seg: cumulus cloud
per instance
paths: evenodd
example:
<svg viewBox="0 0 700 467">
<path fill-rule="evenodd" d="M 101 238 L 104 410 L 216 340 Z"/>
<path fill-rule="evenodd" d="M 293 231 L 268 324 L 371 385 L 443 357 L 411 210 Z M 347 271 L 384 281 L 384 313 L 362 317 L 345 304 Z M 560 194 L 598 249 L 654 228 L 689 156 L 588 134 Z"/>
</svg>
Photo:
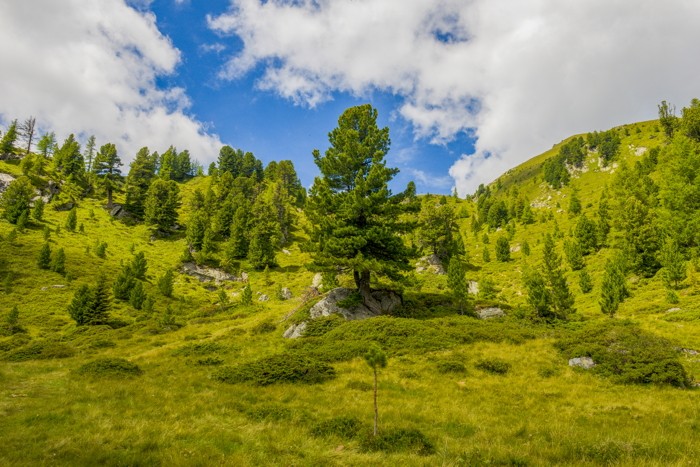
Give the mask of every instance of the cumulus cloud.
<svg viewBox="0 0 700 467">
<path fill-rule="evenodd" d="M 190 151 L 193 156 L 203 162 L 215 159 L 221 144 L 218 137 L 207 134 L 204 125 L 186 113 L 190 103 L 184 89 L 175 87 L 163 89 L 157 86 L 156 78 L 173 73 L 180 60 L 180 54 L 170 41 L 159 32 L 153 14 L 131 8 L 122 0 L 79 1 L 32 0 L 0 2 L 0 61 L 2 68 L 0 75 L 0 113 L 4 121 L 14 118 L 23 119 L 33 114 L 42 128 L 55 131 L 60 141 L 70 133 L 82 132 L 82 138 L 94 133 L 99 144 L 115 142 L 124 163 L 130 161 L 141 146 L 148 146 L 152 150 L 162 151 L 171 145 Z"/>
<path fill-rule="evenodd" d="M 243 49 L 229 60 L 221 76 L 234 80 L 262 65 L 263 73 L 257 85 L 303 105 L 317 106 L 341 90 L 360 96 L 376 90 L 397 94 L 405 100 L 397 112 L 414 126 L 415 136 L 440 144 L 465 134 L 477 138 L 475 154 L 464 155 L 449 170 L 461 195 L 474 190 L 479 183 L 492 181 L 499 173 L 541 152 L 566 136 L 637 120 L 655 118 L 656 104 L 664 98 L 682 106 L 694 96 L 700 68 L 695 44 L 700 43 L 700 3 L 686 0 L 652 0 L 564 2 L 551 0 L 299 0 L 232 0 L 229 12 L 209 19 L 210 27 L 223 34 L 236 34 L 243 42 Z"/>
</svg>

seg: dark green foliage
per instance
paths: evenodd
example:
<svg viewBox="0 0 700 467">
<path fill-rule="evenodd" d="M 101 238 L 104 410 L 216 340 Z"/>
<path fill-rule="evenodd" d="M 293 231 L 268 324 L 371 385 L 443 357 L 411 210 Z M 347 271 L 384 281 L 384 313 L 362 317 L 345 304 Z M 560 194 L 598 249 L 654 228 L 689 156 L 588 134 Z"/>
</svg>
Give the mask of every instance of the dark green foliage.
<svg viewBox="0 0 700 467">
<path fill-rule="evenodd" d="M 482 259 L 484 263 L 489 263 L 491 260 L 490 253 L 488 248 L 485 244 L 482 254 Z"/>
<path fill-rule="evenodd" d="M 673 135 L 675 131 L 679 126 L 679 122 L 678 118 L 675 114 L 675 108 L 672 104 L 668 103 L 664 100 L 658 106 L 658 111 L 659 121 L 668 139 L 672 139 Z"/>
<path fill-rule="evenodd" d="M 680 387 L 688 387 L 690 383 L 689 377 L 679 359 L 679 354 L 672 343 L 663 338 L 642 330 L 634 323 L 618 320 L 592 323 L 558 341 L 555 345 L 567 358 L 587 356 L 592 358 L 597 365 L 591 371 L 610 378 L 619 383 L 632 384 L 664 384 Z"/>
<path fill-rule="evenodd" d="M 573 308 L 574 300 L 573 296 L 569 290 L 567 282 L 561 267 L 561 260 L 556 251 L 554 242 L 551 236 L 547 233 L 544 243 L 542 267 L 540 271 L 532 271 L 525 275 L 525 283 L 528 293 L 528 302 L 538 317 L 548 320 L 555 319 L 566 319 L 571 313 L 576 312 Z"/>
<path fill-rule="evenodd" d="M 607 236 L 607 233 L 603 234 L 606 230 L 609 231 L 609 227 L 602 227 L 603 231 L 599 231 L 598 227 L 595 222 L 584 214 L 579 217 L 574 230 L 574 237 L 580 249 L 580 253 L 583 255 L 587 255 L 593 253 L 599 249 L 601 237 Z"/>
<path fill-rule="evenodd" d="M 8 313 L 3 322 L 0 326 L 0 335 L 12 335 L 20 333 L 26 332 L 23 327 L 19 323 L 19 308 L 15 305 Z"/>
<path fill-rule="evenodd" d="M 13 224 L 17 224 L 20 218 L 24 215 L 26 216 L 30 209 L 30 204 L 34 191 L 29 179 L 26 177 L 20 177 L 9 184 L 7 188 L 0 198 L 0 207 L 3 211 L 4 218 Z"/>
<path fill-rule="evenodd" d="M 362 433 L 366 431 L 366 428 L 360 420 L 354 417 L 344 416 L 339 416 L 316 423 L 310 430 L 311 435 L 315 437 L 330 437 L 332 436 L 347 440 L 357 439 Z"/>
<path fill-rule="evenodd" d="M 47 224 L 45 225 L 42 233 L 44 241 L 47 242 L 50 240 L 51 235 L 51 231 Z"/>
<path fill-rule="evenodd" d="M 672 288 L 678 288 L 680 283 L 686 278 L 686 262 L 680 250 L 678 243 L 672 237 L 667 237 L 659 251 L 659 261 L 663 267 L 662 272 L 663 279 L 667 287 Z"/>
<path fill-rule="evenodd" d="M 432 254 L 436 255 L 442 261 L 448 261 L 453 251 L 456 238 L 460 235 L 453 206 L 447 205 L 435 205 L 433 199 L 428 197 L 422 207 L 419 218 L 419 226 L 416 232 L 420 246 L 426 249 Z"/>
<path fill-rule="evenodd" d="M 619 152 L 619 149 L 621 142 L 620 138 L 615 130 L 609 130 L 600 134 L 600 139 L 598 145 L 598 151 L 604 166 L 608 165 L 611 161 L 615 159 Z"/>
<path fill-rule="evenodd" d="M 585 268 L 582 268 L 579 274 L 579 286 L 582 293 L 586 294 L 592 291 L 593 287 L 593 283 L 591 278 L 589 274 Z"/>
<path fill-rule="evenodd" d="M 458 255 L 453 255 L 449 261 L 447 276 L 448 287 L 449 287 L 452 293 L 453 302 L 460 314 L 468 314 L 473 311 L 470 302 L 469 304 L 468 285 L 466 278 L 466 266 L 462 260 Z"/>
<path fill-rule="evenodd" d="M 681 130 L 683 131 L 684 135 L 696 142 L 700 142 L 700 100 L 696 98 L 693 98 L 689 106 L 682 109 Z"/>
<path fill-rule="evenodd" d="M 570 176 L 566 168 L 565 160 L 559 156 L 555 156 L 546 160 L 543 165 L 544 180 L 553 188 L 558 189 L 568 184 L 570 180 Z"/>
<path fill-rule="evenodd" d="M 172 270 L 169 269 L 158 279 L 157 284 L 158 288 L 161 294 L 166 297 L 172 297 L 173 291 L 174 274 Z"/>
<path fill-rule="evenodd" d="M 531 252 L 529 244 L 527 240 L 523 240 L 521 247 L 522 254 L 525 256 L 529 256 Z"/>
<path fill-rule="evenodd" d="M 139 366 L 123 358 L 100 358 L 80 366 L 75 372 L 77 375 L 95 378 L 124 379 L 139 376 L 144 373 Z"/>
<path fill-rule="evenodd" d="M 251 305 L 253 300 L 253 293 L 251 288 L 249 284 L 248 285 L 247 283 L 243 289 L 241 297 L 241 303 L 244 305 Z"/>
<path fill-rule="evenodd" d="M 145 214 L 145 201 L 147 196 L 147 192 L 151 182 L 155 176 L 155 160 L 149 153 L 148 147 L 144 147 L 139 150 L 135 158 L 131 163 L 129 173 L 126 179 L 126 196 L 125 209 L 138 219 L 143 219 Z"/>
<path fill-rule="evenodd" d="M 128 301 L 130 298 L 131 292 L 138 281 L 133 275 L 131 268 L 128 266 L 123 267 L 119 274 L 114 281 L 113 286 L 113 293 L 115 298 L 119 300 Z"/>
<path fill-rule="evenodd" d="M 499 236 L 496 242 L 495 248 L 496 258 L 499 262 L 505 262 L 510 261 L 510 245 L 508 239 L 504 236 Z"/>
<path fill-rule="evenodd" d="M 180 200 L 179 189 L 177 183 L 171 180 L 157 179 L 149 186 L 144 204 L 144 219 L 147 224 L 153 225 L 160 230 L 168 232 L 177 222 L 178 218 L 178 209 L 180 205 Z"/>
<path fill-rule="evenodd" d="M 106 256 L 106 251 L 108 246 L 106 242 L 98 242 L 95 248 L 95 253 L 99 258 L 103 258 L 103 260 Z"/>
<path fill-rule="evenodd" d="M 616 258 L 610 259 L 606 262 L 605 269 L 601 285 L 601 296 L 599 304 L 603 313 L 613 317 L 622 302 L 629 294 L 626 285 L 624 261 L 619 254 Z"/>
<path fill-rule="evenodd" d="M 70 210 L 66 219 L 65 226 L 66 229 L 72 232 L 76 231 L 78 218 L 77 217 L 77 210 L 75 207 Z"/>
<path fill-rule="evenodd" d="M 585 265 L 583 258 L 583 254 L 582 249 L 578 241 L 574 239 L 575 240 L 564 240 L 564 251 L 568 262 L 572 270 L 575 271 L 581 270 Z"/>
<path fill-rule="evenodd" d="M 133 308 L 137 310 L 141 310 L 145 301 L 147 297 L 143 285 L 141 281 L 136 281 L 130 293 L 129 298 L 129 302 Z"/>
<path fill-rule="evenodd" d="M 581 205 L 581 201 L 578 195 L 578 189 L 573 189 L 570 197 L 568 211 L 570 216 L 576 216 L 580 214 L 582 206 Z"/>
<path fill-rule="evenodd" d="M 34 206 L 32 210 L 32 216 L 37 222 L 41 222 L 43 219 L 44 210 L 45 204 L 42 198 L 38 198 L 35 202 L 34 200 Z"/>
<path fill-rule="evenodd" d="M 55 151 L 53 158 L 54 167 L 68 179 L 78 184 L 82 183 L 85 173 L 84 158 L 80 151 L 80 145 L 75 139 L 74 135 L 70 134 L 61 147 Z"/>
<path fill-rule="evenodd" d="M 250 383 L 261 386 L 274 384 L 291 383 L 313 384 L 322 383 L 335 377 L 335 370 L 329 364 L 311 357 L 293 353 L 275 355 L 239 365 L 235 367 L 224 367 L 212 377 L 219 381 L 229 383 Z"/>
<path fill-rule="evenodd" d="M 208 216 L 201 210 L 193 213 L 187 224 L 187 240 L 190 248 L 196 251 L 201 251 L 206 231 L 208 229 L 209 223 Z"/>
<path fill-rule="evenodd" d="M 495 358 L 488 359 L 484 359 L 479 361 L 474 366 L 479 369 L 488 373 L 500 375 L 506 374 L 510 371 L 511 365 L 507 362 L 503 360 Z"/>
<path fill-rule="evenodd" d="M 0 155 L 4 156 L 9 155 L 15 155 L 15 149 L 14 145 L 17 140 L 18 136 L 17 125 L 17 121 L 15 118 L 10 124 L 0 141 Z"/>
<path fill-rule="evenodd" d="M 65 274 L 65 253 L 63 248 L 59 248 L 53 256 L 50 267 L 52 271 L 61 274 Z"/>
<path fill-rule="evenodd" d="M 29 215 L 29 211 L 23 211 L 16 223 L 17 227 L 17 228 L 20 232 L 24 232 L 28 222 Z"/>
<path fill-rule="evenodd" d="M 70 358 L 75 355 L 75 350 L 67 344 L 46 340 L 40 341 L 33 341 L 23 346 L 10 351 L 5 355 L 4 359 L 8 361 L 16 362 L 32 360 L 40 360 Z"/>
<path fill-rule="evenodd" d="M 248 253 L 248 257 L 251 265 L 256 269 L 260 270 L 270 266 L 276 266 L 275 250 L 279 242 L 279 224 L 272 205 L 263 201 L 260 196 L 253 207 L 253 227 L 250 233 L 250 240 Z"/>
<path fill-rule="evenodd" d="M 466 372 L 466 368 L 463 362 L 455 360 L 445 360 L 436 362 L 436 368 L 438 372 L 443 374 L 458 373 L 462 373 Z"/>
<path fill-rule="evenodd" d="M 101 147 L 96 156 L 92 168 L 93 173 L 97 176 L 101 183 L 100 183 L 106 192 L 108 200 L 107 207 L 112 209 L 113 203 L 113 192 L 121 179 L 121 173 L 119 169 L 122 163 L 117 153 L 116 146 L 112 143 L 106 143 Z"/>
<path fill-rule="evenodd" d="M 147 261 L 143 252 L 139 252 L 134 255 L 129 267 L 133 276 L 134 277 L 141 280 L 146 280 L 146 273 L 148 269 Z"/>
<path fill-rule="evenodd" d="M 94 325 L 105 324 L 109 318 L 109 311 L 111 307 L 111 299 L 106 277 L 101 273 L 94 287 L 83 285 L 78 288 L 68 308 L 68 312 L 71 318 L 79 325 Z"/>
<path fill-rule="evenodd" d="M 367 435 L 360 441 L 360 446 L 363 451 L 372 452 L 382 452 L 386 453 L 405 452 L 414 453 L 421 456 L 428 456 L 435 453 L 435 448 L 433 444 L 422 432 L 417 429 L 390 429 L 382 432 L 375 436 Z"/>
<path fill-rule="evenodd" d="M 38 259 L 37 260 L 37 265 L 40 269 L 44 269 L 46 270 L 50 269 L 51 265 L 51 250 L 49 242 L 45 242 L 40 250 Z"/>
<path fill-rule="evenodd" d="M 377 125 L 377 111 L 368 104 L 347 109 L 339 118 L 338 127 L 329 134 L 330 147 L 323 156 L 318 150 L 314 150 L 314 159 L 320 170 L 322 176 L 315 179 L 307 205 L 307 214 L 313 229 L 311 233 L 314 263 L 321 269 L 346 268 L 352 270 L 356 285 L 362 296 L 364 304 L 373 310 L 380 310 L 380 306 L 371 295 L 370 281 L 372 274 L 399 281 L 403 276 L 403 272 L 410 269 L 409 258 L 411 254 L 399 234 L 407 229 L 400 214 L 408 209 L 411 205 L 400 203 L 402 197 L 392 197 L 387 185 L 399 170 L 386 167 L 384 159 L 390 144 L 388 128 L 379 129 Z"/>
</svg>

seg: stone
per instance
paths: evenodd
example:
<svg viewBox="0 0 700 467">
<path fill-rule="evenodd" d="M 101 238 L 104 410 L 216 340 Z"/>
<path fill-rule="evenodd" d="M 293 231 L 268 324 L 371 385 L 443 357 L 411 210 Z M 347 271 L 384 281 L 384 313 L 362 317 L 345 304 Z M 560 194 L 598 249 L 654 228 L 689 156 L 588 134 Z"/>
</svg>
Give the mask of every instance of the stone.
<svg viewBox="0 0 700 467">
<path fill-rule="evenodd" d="M 312 319 L 324 316 L 329 316 L 333 314 L 340 314 L 347 320 L 355 320 L 364 319 L 376 316 L 380 314 L 374 312 L 361 303 L 348 308 L 339 307 L 338 303 L 349 298 L 357 290 L 345 288 L 337 288 L 330 291 L 327 296 L 310 308 L 310 316 Z M 372 296 L 380 303 L 381 313 L 389 313 L 401 305 L 402 301 L 400 296 L 394 292 L 385 290 L 377 290 L 372 292 Z"/>
<path fill-rule="evenodd" d="M 291 255 L 290 251 L 286 249 L 282 249 L 282 253 L 288 256 Z"/>
<path fill-rule="evenodd" d="M 416 264 L 416 272 L 423 272 L 427 271 L 435 274 L 442 275 L 447 274 L 442 263 L 438 256 L 433 254 L 420 258 Z"/>
<path fill-rule="evenodd" d="M 54 285 L 41 287 L 40 291 L 45 291 L 54 288 L 58 289 L 62 288 L 66 288 L 68 286 L 61 284 L 58 284 Z"/>
<path fill-rule="evenodd" d="M 261 294 L 258 299 L 258 301 L 262 302 L 269 301 L 269 296 L 265 294 Z"/>
<path fill-rule="evenodd" d="M 674 307 L 667 310 L 666 309 L 666 313 L 669 313 L 681 311 L 681 308 L 678 307 Z"/>
<path fill-rule="evenodd" d="M 302 336 L 307 326 L 307 322 L 300 322 L 302 323 L 292 325 L 284 332 L 283 337 L 291 339 L 298 338 Z"/>
<path fill-rule="evenodd" d="M 285 287 L 281 289 L 280 294 L 280 298 L 282 298 L 284 300 L 288 300 L 292 298 L 292 293 L 290 289 L 286 287 Z"/>
<path fill-rule="evenodd" d="M 2 193 L 6 190 L 10 183 L 12 183 L 15 179 L 13 176 L 5 173 L 0 173 L 0 193 Z"/>
<path fill-rule="evenodd" d="M 505 312 L 501 308 L 495 307 L 490 307 L 486 308 L 476 309 L 477 316 L 481 319 L 487 319 L 501 317 L 505 316 Z"/>
<path fill-rule="evenodd" d="M 596 364 L 591 357 L 577 357 L 569 360 L 567 364 L 571 367 L 579 367 L 587 370 L 592 368 L 596 366 Z"/>
<path fill-rule="evenodd" d="M 477 281 L 468 281 L 468 293 L 475 296 L 479 294 L 479 286 Z"/>
<path fill-rule="evenodd" d="M 246 281 L 242 276 L 246 273 L 241 273 L 241 277 L 236 277 L 235 275 L 227 273 L 219 269 L 211 268 L 204 266 L 199 266 L 193 262 L 185 262 L 182 267 L 182 272 L 196 278 L 201 282 L 215 281 L 217 284 L 226 281 Z"/>
<path fill-rule="evenodd" d="M 312 281 L 311 287 L 313 287 L 319 289 L 322 287 L 322 274 L 320 273 L 316 273 L 313 278 Z"/>
</svg>

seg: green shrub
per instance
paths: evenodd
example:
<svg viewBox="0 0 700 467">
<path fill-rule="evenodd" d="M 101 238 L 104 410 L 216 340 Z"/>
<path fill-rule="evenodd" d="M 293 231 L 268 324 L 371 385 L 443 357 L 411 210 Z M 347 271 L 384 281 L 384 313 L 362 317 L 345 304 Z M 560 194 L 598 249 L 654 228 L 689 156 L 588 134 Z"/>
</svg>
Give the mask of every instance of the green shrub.
<svg viewBox="0 0 700 467">
<path fill-rule="evenodd" d="M 244 406 L 242 411 L 249 419 L 260 422 L 267 421 L 273 421 L 288 420 L 292 418 L 292 411 L 289 409 L 278 404 L 270 403 L 266 404 L 262 404 L 253 406 Z"/>
<path fill-rule="evenodd" d="M 58 359 L 72 357 L 75 353 L 74 349 L 66 344 L 48 341 L 32 342 L 24 346 L 11 351 L 5 356 L 5 360 L 17 362 L 31 360 Z"/>
<path fill-rule="evenodd" d="M 4 339 L 0 339 L 0 352 L 7 352 L 18 348 L 23 346 L 27 344 L 31 339 L 28 335 L 24 334 L 16 334 Z"/>
<path fill-rule="evenodd" d="M 476 368 L 481 370 L 492 374 L 503 375 L 508 373 L 511 367 L 509 363 L 500 359 L 494 358 L 481 360 L 475 364 Z"/>
<path fill-rule="evenodd" d="M 402 452 L 409 452 L 424 456 L 430 455 L 434 454 L 435 450 L 434 445 L 423 433 L 416 429 L 394 429 L 381 432 L 376 436 L 372 436 L 371 430 L 361 441 L 360 446 L 363 451 L 373 452 L 380 451 L 387 453 Z"/>
<path fill-rule="evenodd" d="M 220 365 L 224 363 L 224 360 L 220 358 L 216 357 L 210 357 L 205 357 L 194 361 L 194 364 L 200 366 L 215 366 Z"/>
<path fill-rule="evenodd" d="M 345 320 L 341 315 L 333 314 L 326 317 L 321 317 L 307 321 L 307 325 L 303 333 L 304 337 L 316 337 L 321 336 L 334 329 L 345 322 Z"/>
<path fill-rule="evenodd" d="M 346 388 L 349 389 L 361 391 L 366 392 L 371 391 L 373 388 L 372 384 L 363 381 L 351 380 L 353 381 L 349 381 L 346 385 Z"/>
<path fill-rule="evenodd" d="M 248 382 L 261 386 L 284 383 L 298 383 L 311 384 L 320 383 L 335 378 L 335 369 L 327 363 L 306 355 L 289 353 L 285 353 L 264 358 L 234 367 L 224 367 L 212 377 L 219 381 L 229 383 L 241 383 Z"/>
<path fill-rule="evenodd" d="M 454 360 L 447 360 L 443 361 L 437 361 L 436 366 L 438 372 L 443 374 L 454 373 L 462 373 L 466 372 L 466 367 L 462 362 Z"/>
<path fill-rule="evenodd" d="M 202 356 L 207 355 L 225 350 L 224 346 L 215 342 L 203 342 L 199 343 L 194 343 L 188 344 L 173 351 L 172 355 L 177 356 L 183 356 L 187 357 L 192 356 Z"/>
<path fill-rule="evenodd" d="M 275 324 L 269 321 L 265 321 L 260 323 L 251 329 L 252 335 L 257 335 L 269 333 L 273 332 L 277 329 Z"/>
<path fill-rule="evenodd" d="M 101 358 L 85 364 L 78 368 L 74 373 L 84 376 L 103 378 L 129 378 L 141 375 L 143 372 L 137 365 L 122 358 Z"/>
<path fill-rule="evenodd" d="M 368 430 L 358 418 L 354 417 L 340 416 L 316 423 L 310 430 L 312 436 L 317 437 L 326 437 L 335 436 L 340 438 L 349 440 L 358 438 L 363 432 Z"/>
<path fill-rule="evenodd" d="M 690 380 L 672 343 L 666 339 L 643 330 L 633 323 L 626 321 L 609 321 L 591 324 L 557 341 L 555 345 L 567 359 L 586 356 L 591 357 L 596 365 L 591 371 L 610 378 L 620 383 L 631 384 L 665 384 L 678 387 L 688 387 Z"/>
</svg>

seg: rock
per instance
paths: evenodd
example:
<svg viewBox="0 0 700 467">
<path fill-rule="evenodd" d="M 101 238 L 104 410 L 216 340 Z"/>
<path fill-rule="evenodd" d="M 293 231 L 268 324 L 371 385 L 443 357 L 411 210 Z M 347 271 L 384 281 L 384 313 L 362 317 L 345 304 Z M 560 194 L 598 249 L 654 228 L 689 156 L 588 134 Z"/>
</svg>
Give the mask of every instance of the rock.
<svg viewBox="0 0 700 467">
<path fill-rule="evenodd" d="M 590 369 L 597 365 L 596 364 L 591 357 L 577 357 L 569 360 L 568 363 L 570 367 L 579 367 L 585 369 Z"/>
<path fill-rule="evenodd" d="M 15 179 L 14 177 L 8 174 L 4 173 L 0 173 L 0 194 L 2 193 L 6 190 L 10 183 L 12 183 Z"/>
<path fill-rule="evenodd" d="M 109 213 L 111 217 L 113 217 L 119 219 L 123 219 L 130 216 L 130 213 L 124 209 L 122 205 L 119 205 L 115 204 Z"/>
<path fill-rule="evenodd" d="M 510 252 L 513 253 L 519 252 L 521 248 L 522 247 L 518 244 L 510 248 Z"/>
<path fill-rule="evenodd" d="M 316 273 L 313 278 L 311 286 L 312 287 L 319 289 L 322 287 L 322 274 L 320 273 Z"/>
<path fill-rule="evenodd" d="M 265 294 L 261 294 L 258 299 L 258 301 L 262 302 L 269 301 L 269 296 Z"/>
<path fill-rule="evenodd" d="M 197 278 L 201 282 L 215 281 L 217 284 L 226 281 L 245 281 L 243 275 L 246 273 L 241 273 L 241 277 L 237 277 L 233 274 L 229 274 L 219 269 L 211 268 L 204 266 L 199 266 L 193 262 L 185 262 L 182 267 L 182 272 L 186 274 Z M 245 277 L 247 280 L 247 275 Z"/>
<path fill-rule="evenodd" d="M 681 348 L 680 351 L 685 354 L 694 356 L 700 354 L 700 352 L 696 350 L 687 348 Z"/>
<path fill-rule="evenodd" d="M 477 316 L 481 319 L 487 319 L 492 318 L 501 317 L 505 316 L 505 312 L 501 308 L 495 307 L 490 307 L 486 308 L 476 309 Z"/>
<path fill-rule="evenodd" d="M 669 313 L 681 311 L 681 308 L 675 307 L 673 308 L 669 308 L 671 309 L 666 310 L 666 313 Z"/>
<path fill-rule="evenodd" d="M 41 287 L 40 291 L 45 291 L 54 288 L 60 289 L 61 288 L 65 288 L 68 286 L 61 284 L 58 284 L 54 285 Z"/>
<path fill-rule="evenodd" d="M 479 294 L 479 286 L 477 281 L 468 281 L 468 293 L 473 295 L 475 296 Z"/>
<path fill-rule="evenodd" d="M 416 264 L 416 272 L 420 272 L 427 271 L 440 275 L 444 275 L 446 273 L 441 261 L 438 256 L 433 254 L 420 258 Z"/>
<path fill-rule="evenodd" d="M 280 298 L 282 298 L 284 300 L 288 300 L 292 298 L 292 293 L 290 289 L 286 287 L 285 287 L 281 289 L 280 294 Z"/>
<path fill-rule="evenodd" d="M 292 325 L 284 332 L 283 337 L 286 338 L 297 338 L 302 336 L 307 326 L 307 322 L 300 322 L 302 323 Z"/>
<path fill-rule="evenodd" d="M 240 280 L 243 282 L 248 282 L 249 277 L 247 273 L 242 271 L 240 276 Z"/>
<path fill-rule="evenodd" d="M 76 205 L 73 203 L 69 202 L 58 205 L 57 205 L 53 208 L 57 211 L 70 211 Z"/>
<path fill-rule="evenodd" d="M 282 253 L 288 256 L 291 255 L 290 251 L 286 249 L 282 249 Z"/>
<path fill-rule="evenodd" d="M 329 316 L 333 314 L 340 314 L 347 320 L 353 320 L 364 319 L 376 316 L 380 314 L 374 312 L 361 303 L 348 308 L 339 307 L 337 303 L 347 299 L 357 290 L 345 288 L 337 288 L 330 291 L 327 296 L 313 306 L 310 310 L 310 316 L 312 319 L 324 316 Z M 381 313 L 389 313 L 401 305 L 402 301 L 400 296 L 394 292 L 385 290 L 372 291 L 372 296 L 380 303 Z"/>
</svg>

